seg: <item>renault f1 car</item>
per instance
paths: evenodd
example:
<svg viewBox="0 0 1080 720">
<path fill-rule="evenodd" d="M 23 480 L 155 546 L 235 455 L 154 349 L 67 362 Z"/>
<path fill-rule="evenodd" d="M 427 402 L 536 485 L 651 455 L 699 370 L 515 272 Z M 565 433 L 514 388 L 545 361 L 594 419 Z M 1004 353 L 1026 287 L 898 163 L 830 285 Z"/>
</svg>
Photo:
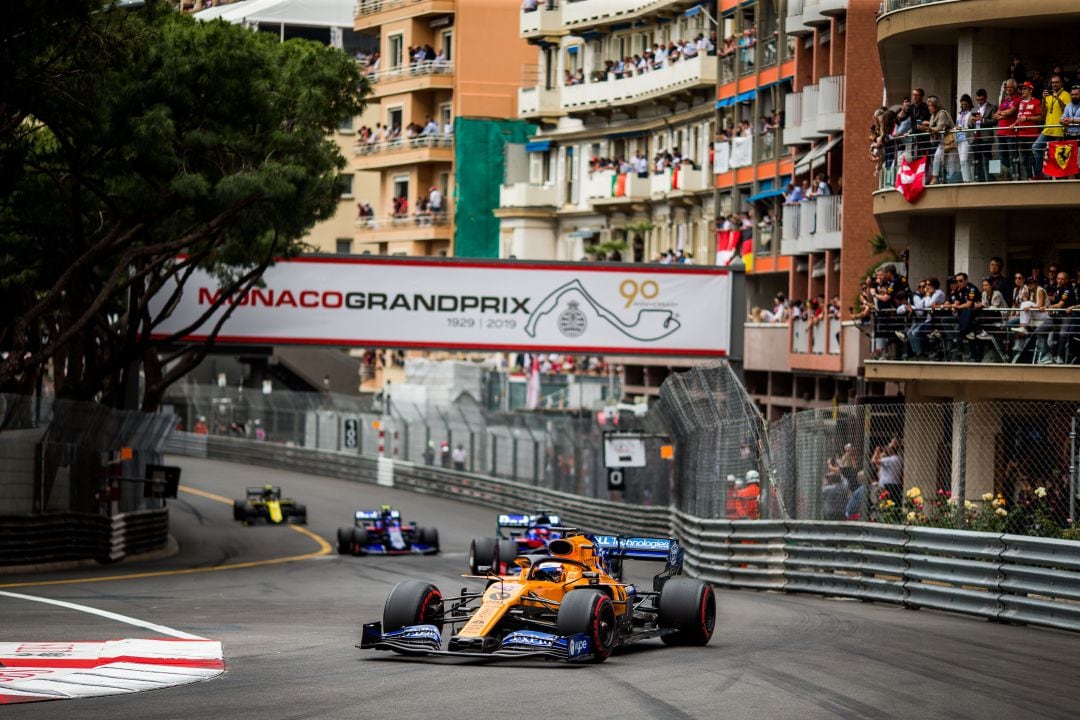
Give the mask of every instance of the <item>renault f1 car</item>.
<svg viewBox="0 0 1080 720">
<path fill-rule="evenodd" d="M 471 542 L 469 553 L 469 571 L 474 574 L 483 574 L 488 572 L 503 573 L 514 567 L 514 559 L 521 555 L 547 553 L 546 545 L 550 540 L 561 538 L 561 518 L 555 514 L 542 509 L 531 515 L 521 514 L 498 514 L 495 537 L 474 538 Z"/>
<path fill-rule="evenodd" d="M 397 583 L 385 603 L 381 622 L 364 623 L 360 648 L 392 651 L 406 655 L 444 655 L 489 659 L 535 657 L 573 662 L 603 662 L 615 648 L 644 638 L 659 637 L 664 644 L 703 646 L 710 641 L 715 626 L 716 604 L 713 589 L 703 581 L 681 576 L 683 552 L 676 539 L 575 534 L 568 531 L 567 536 L 548 543 L 549 555 L 519 557 L 515 562 L 517 574 L 489 576 L 486 590 L 474 592 L 463 589 L 458 597 L 444 598 L 436 586 L 416 579 Z M 651 590 L 643 591 L 623 581 L 618 570 L 624 559 L 664 561 L 665 569 L 654 577 Z M 451 633 L 444 650 L 443 629 L 449 625 Z"/>
<path fill-rule="evenodd" d="M 380 509 L 357 510 L 354 515 L 354 527 L 340 527 L 337 532 L 338 554 L 364 555 L 371 554 L 398 555 L 405 554 L 436 554 L 440 551 L 438 530 L 430 527 L 417 527 L 416 523 L 402 523 L 400 512 L 384 504 Z"/>
<path fill-rule="evenodd" d="M 233 511 L 234 520 L 241 521 L 247 526 L 262 519 L 269 524 L 295 523 L 307 524 L 307 508 L 292 498 L 283 498 L 280 486 L 266 485 L 261 487 L 247 487 L 245 499 L 234 500 Z"/>
</svg>

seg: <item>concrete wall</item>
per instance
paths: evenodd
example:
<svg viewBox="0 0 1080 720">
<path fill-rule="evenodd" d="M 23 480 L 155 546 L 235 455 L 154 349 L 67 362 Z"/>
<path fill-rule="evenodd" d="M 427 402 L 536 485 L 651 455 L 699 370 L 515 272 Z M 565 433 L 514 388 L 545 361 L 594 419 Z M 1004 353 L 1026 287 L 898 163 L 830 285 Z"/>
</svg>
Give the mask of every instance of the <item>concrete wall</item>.
<svg viewBox="0 0 1080 720">
<path fill-rule="evenodd" d="M 0 434 L 0 515 L 27 514 L 33 511 L 36 446 L 44 434 L 45 429 L 28 429 L 26 430 L 6 430 Z"/>
</svg>

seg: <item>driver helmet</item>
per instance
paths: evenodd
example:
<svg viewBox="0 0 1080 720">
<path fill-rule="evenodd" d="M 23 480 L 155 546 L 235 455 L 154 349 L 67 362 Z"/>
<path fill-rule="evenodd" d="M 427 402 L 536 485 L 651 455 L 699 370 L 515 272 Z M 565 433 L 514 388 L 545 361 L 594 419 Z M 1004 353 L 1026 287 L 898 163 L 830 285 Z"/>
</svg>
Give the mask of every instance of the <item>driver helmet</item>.
<svg viewBox="0 0 1080 720">
<path fill-rule="evenodd" d="M 264 497 L 272 497 L 274 493 L 274 489 L 272 485 L 268 484 L 263 486 L 263 493 Z"/>
<path fill-rule="evenodd" d="M 534 577 L 539 580 L 554 582 L 561 582 L 563 575 L 563 570 L 561 564 L 555 564 L 545 563 L 540 566 L 535 573 Z"/>
<path fill-rule="evenodd" d="M 392 511 L 392 505 L 385 504 L 381 506 L 380 513 L 382 517 L 387 518 L 391 517 Z"/>
</svg>

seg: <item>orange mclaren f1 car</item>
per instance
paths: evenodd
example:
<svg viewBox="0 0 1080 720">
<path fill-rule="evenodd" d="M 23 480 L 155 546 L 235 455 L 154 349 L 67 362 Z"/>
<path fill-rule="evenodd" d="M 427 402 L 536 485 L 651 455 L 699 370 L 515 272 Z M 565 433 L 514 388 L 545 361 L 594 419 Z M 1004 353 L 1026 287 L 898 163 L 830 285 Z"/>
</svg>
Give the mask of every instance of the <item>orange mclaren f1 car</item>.
<svg viewBox="0 0 1080 720">
<path fill-rule="evenodd" d="M 416 580 L 399 582 L 385 601 L 382 621 L 364 624 L 360 648 L 389 650 L 408 655 L 442 655 L 495 658 L 539 657 L 567 661 L 604 662 L 616 647 L 644 638 L 659 637 L 667 645 L 707 645 L 715 626 L 716 604 L 713 588 L 703 581 L 681 576 L 683 551 L 676 539 L 583 534 L 568 529 L 561 538 L 549 541 L 548 554 L 519 556 L 514 562 L 514 573 L 488 576 L 488 587 L 480 592 L 463 589 L 459 597 L 445 598 L 434 585 Z M 652 579 L 652 590 L 644 591 L 622 580 L 622 566 L 625 559 L 663 561 L 666 567 Z M 451 630 L 444 650 L 443 629 Z"/>
</svg>

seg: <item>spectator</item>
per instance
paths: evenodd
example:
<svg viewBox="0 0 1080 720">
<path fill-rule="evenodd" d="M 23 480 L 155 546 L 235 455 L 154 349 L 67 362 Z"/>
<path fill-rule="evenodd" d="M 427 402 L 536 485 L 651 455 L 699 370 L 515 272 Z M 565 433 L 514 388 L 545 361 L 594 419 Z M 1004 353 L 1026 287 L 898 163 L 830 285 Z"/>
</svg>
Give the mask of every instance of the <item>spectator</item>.
<svg viewBox="0 0 1080 720">
<path fill-rule="evenodd" d="M 437 215 L 442 213 L 444 211 L 443 204 L 443 195 L 436 185 L 429 188 L 428 205 L 430 212 Z"/>
<path fill-rule="evenodd" d="M 908 119 L 910 123 L 910 133 L 928 133 L 930 120 L 932 114 L 928 106 L 924 101 L 925 94 L 922 88 L 913 88 L 910 103 L 902 106 L 897 119 Z M 911 148 L 913 158 L 923 157 L 929 152 L 930 143 L 924 138 L 920 138 Z"/>
<path fill-rule="evenodd" d="M 950 114 L 940 106 L 937 96 L 930 96 L 925 102 L 931 114 L 930 120 L 919 127 L 929 132 L 934 148 L 932 171 L 928 184 L 934 184 L 941 181 L 943 177 L 941 173 L 944 164 L 946 171 L 944 178 L 946 182 L 955 174 L 957 137 L 953 132 L 954 122 Z"/>
<path fill-rule="evenodd" d="M 997 140 L 1001 163 L 1001 172 L 999 179 L 1010 180 L 1018 171 L 1014 166 L 1016 151 L 1016 140 L 1014 126 L 1017 121 L 1017 116 L 1020 100 L 1016 80 L 1011 78 L 1005 81 L 1004 92 L 997 110 L 993 116 L 997 130 Z"/>
<path fill-rule="evenodd" d="M 1021 86 L 1021 98 L 1017 106 L 1017 120 L 1015 124 L 1017 136 L 1017 149 L 1020 173 L 1020 179 L 1029 180 L 1037 177 L 1034 165 L 1034 155 L 1033 147 L 1039 136 L 1043 117 L 1042 102 L 1034 96 L 1035 85 L 1031 82 L 1026 80 Z M 1037 170 L 1041 175 L 1041 167 Z"/>
<path fill-rule="evenodd" d="M 849 497 L 847 488 L 838 472 L 827 474 L 822 492 L 823 500 L 823 519 L 827 521 L 836 521 L 843 520 L 845 516 L 845 510 Z"/>
<path fill-rule="evenodd" d="M 976 309 L 983 310 L 988 308 L 992 310 L 1002 310 L 1008 307 L 1003 293 L 995 288 L 991 278 L 987 277 L 981 282 L 981 295 L 979 300 L 976 304 Z M 987 340 L 991 339 L 988 329 L 997 331 L 1001 329 L 1004 317 L 1003 313 L 997 312 L 985 313 L 980 319 L 980 329 L 975 337 L 979 340 Z"/>
<path fill-rule="evenodd" d="M 430 466 L 434 465 L 435 457 L 436 453 L 434 443 L 433 441 L 428 441 L 423 453 L 424 464 Z"/>
<path fill-rule="evenodd" d="M 856 476 L 856 486 L 850 497 L 844 510 L 845 518 L 850 521 L 870 520 L 870 513 L 871 499 L 877 492 L 877 483 L 869 482 L 864 472 L 859 471 Z"/>
<path fill-rule="evenodd" d="M 956 119 L 956 127 L 955 138 L 960 167 L 961 180 L 966 183 L 972 181 L 972 170 L 970 154 L 971 150 L 972 130 L 974 129 L 973 110 L 973 104 L 969 95 L 965 94 L 960 97 L 960 107 Z"/>
<path fill-rule="evenodd" d="M 463 447 L 463 444 L 459 443 L 454 449 L 452 453 L 453 469 L 460 471 L 464 471 L 465 469 L 467 455 Z"/>
<path fill-rule="evenodd" d="M 875 450 L 871 462 L 877 469 L 879 490 L 894 502 L 898 506 L 902 504 L 903 486 L 903 470 L 902 443 L 898 437 L 894 437 L 886 446 L 878 446 Z"/>
<path fill-rule="evenodd" d="M 940 280 L 934 276 L 920 283 L 918 291 L 912 296 L 913 322 L 907 331 L 907 339 L 910 344 L 912 352 L 917 358 L 925 357 L 925 351 L 923 343 L 931 331 L 933 320 L 933 310 L 946 302 L 946 294 L 942 291 Z"/>
<path fill-rule="evenodd" d="M 989 262 L 989 274 L 987 278 L 991 283 L 994 289 L 1002 294 L 1006 298 L 1010 297 L 1011 291 L 1008 278 L 1002 274 L 1004 263 L 1003 259 L 998 256 L 993 256 Z"/>
<path fill-rule="evenodd" d="M 952 334 L 954 356 L 960 359 L 964 358 L 963 348 L 966 341 L 974 341 L 974 325 L 977 311 L 976 304 L 981 295 L 979 289 L 969 282 L 967 274 L 959 271 L 955 276 L 954 290 L 949 299 L 948 307 L 952 309 L 955 316 L 955 329 Z M 971 360 L 978 363 L 982 356 L 981 345 L 972 342 L 969 346 Z"/>
<path fill-rule="evenodd" d="M 1066 138 L 1073 139 L 1080 139 L 1080 84 L 1072 86 L 1070 94 L 1070 102 L 1063 111 L 1060 123 L 1064 128 L 1064 134 Z"/>
<path fill-rule="evenodd" d="M 1021 339 L 1012 349 L 1018 353 L 1023 351 L 1030 333 L 1035 333 L 1036 345 L 1034 361 L 1039 364 L 1048 364 L 1054 361 L 1047 351 L 1048 345 L 1048 337 L 1053 325 L 1045 309 L 1048 303 L 1048 295 L 1045 289 L 1040 286 L 1036 277 L 1032 276 L 1025 279 L 1025 289 L 1020 295 L 1020 301 L 1016 306 L 1019 311 L 1016 317 L 1007 321 L 1006 326 Z"/>
<path fill-rule="evenodd" d="M 254 421 L 254 436 L 257 441 L 265 441 L 267 438 L 266 430 L 262 427 L 260 419 L 256 418 Z"/>
<path fill-rule="evenodd" d="M 1071 102 L 1070 93 L 1065 89 L 1063 79 L 1060 74 L 1053 74 L 1050 79 L 1050 87 L 1043 90 L 1042 107 L 1044 113 L 1043 128 L 1032 146 L 1034 173 L 1040 179 L 1046 179 L 1042 172 L 1047 144 L 1052 141 L 1061 140 L 1066 132 L 1062 124 L 1064 112 Z"/>
<path fill-rule="evenodd" d="M 988 102 L 986 89 L 980 89 L 976 91 L 975 102 L 971 116 L 972 130 L 969 139 L 970 151 L 974 160 L 973 164 L 974 178 L 975 182 L 987 182 L 989 178 L 988 170 L 990 157 L 993 151 L 994 137 L 992 128 L 997 124 L 994 117 L 998 110 L 997 106 Z"/>
<path fill-rule="evenodd" d="M 1056 335 L 1055 342 L 1053 364 L 1064 364 L 1068 361 L 1070 347 L 1075 331 L 1077 320 L 1072 317 L 1074 308 L 1077 304 L 1077 288 L 1073 286 L 1067 273 L 1063 271 L 1059 271 L 1056 276 L 1056 285 L 1051 294 L 1048 308 L 1057 310 L 1053 323 Z"/>
</svg>

